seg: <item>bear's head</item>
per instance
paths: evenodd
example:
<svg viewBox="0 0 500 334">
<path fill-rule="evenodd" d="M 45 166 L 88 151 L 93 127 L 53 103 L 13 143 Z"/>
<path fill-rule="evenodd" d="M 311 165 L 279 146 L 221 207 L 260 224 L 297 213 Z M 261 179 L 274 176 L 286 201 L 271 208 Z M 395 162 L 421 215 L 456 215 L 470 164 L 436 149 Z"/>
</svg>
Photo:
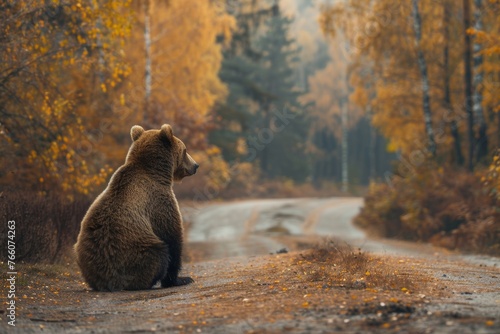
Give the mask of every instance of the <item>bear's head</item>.
<svg viewBox="0 0 500 334">
<path fill-rule="evenodd" d="M 133 162 L 154 170 L 158 170 L 161 174 L 164 172 L 173 176 L 173 181 L 181 181 L 185 176 L 190 176 L 195 174 L 199 166 L 187 152 L 185 144 L 179 139 L 173 135 L 172 127 L 165 123 L 160 130 L 150 130 L 146 131 L 140 126 L 136 125 L 131 128 L 131 135 L 133 143 L 127 156 L 127 162 Z"/>
</svg>

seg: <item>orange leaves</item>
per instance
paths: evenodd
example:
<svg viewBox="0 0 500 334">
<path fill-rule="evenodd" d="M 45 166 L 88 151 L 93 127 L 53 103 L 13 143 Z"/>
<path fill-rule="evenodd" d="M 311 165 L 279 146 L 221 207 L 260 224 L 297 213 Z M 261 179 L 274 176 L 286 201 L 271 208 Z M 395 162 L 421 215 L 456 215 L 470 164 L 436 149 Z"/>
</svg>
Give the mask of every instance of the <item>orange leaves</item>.
<svg viewBox="0 0 500 334">
<path fill-rule="evenodd" d="M 499 201 L 500 201 L 500 148 L 496 153 L 492 160 L 490 165 L 482 177 L 481 180 L 484 186 L 489 193 Z"/>
<path fill-rule="evenodd" d="M 483 20 L 488 24 L 484 24 L 484 30 L 468 29 L 468 33 L 474 36 L 474 42 L 480 46 L 479 52 L 483 57 L 483 63 L 480 69 L 484 77 L 483 83 L 480 89 L 483 96 L 483 106 L 491 109 L 497 113 L 500 109 L 500 85 L 497 84 L 500 80 L 500 65 L 497 58 L 500 54 L 500 16 L 498 15 L 499 3 L 497 0 L 489 1 L 492 5 L 482 12 Z"/>
<path fill-rule="evenodd" d="M 13 166 L 10 178 L 0 181 L 6 184 L 22 183 L 30 188 L 58 190 L 88 194 L 101 187 L 111 172 L 108 166 L 123 160 L 128 143 L 115 133 L 130 126 L 131 118 L 142 119 L 144 61 L 142 34 L 141 11 L 131 7 L 131 1 L 110 0 L 105 2 L 72 0 L 58 1 L 17 1 L 0 14 L 0 35 L 7 37 L 6 42 L 0 44 L 0 80 L 9 92 L 0 96 L 2 119 L 0 138 L 9 147 L 0 153 L 0 166 Z M 211 120 L 206 116 L 218 100 L 224 98 L 226 89 L 219 79 L 218 73 L 222 56 L 217 37 L 223 35 L 228 41 L 235 23 L 219 3 L 175 0 L 168 7 L 159 2 L 152 13 L 153 65 L 152 117 L 160 122 L 167 120 L 192 127 L 183 126 L 185 133 L 177 133 L 201 146 L 205 139 L 206 123 Z M 213 175 L 206 176 L 216 187 L 229 181 L 229 168 L 218 149 L 213 146 L 201 158 Z M 133 29 L 135 33 L 129 44 L 124 41 Z M 49 20 L 47 13 L 57 15 L 56 20 Z"/>
<path fill-rule="evenodd" d="M 218 192 L 225 188 L 231 180 L 233 176 L 231 174 L 230 168 L 227 162 L 223 158 L 220 149 L 214 146 L 210 146 L 203 152 L 194 152 L 190 153 L 195 160 L 203 167 L 198 172 L 197 178 L 189 179 L 183 181 L 183 185 L 179 187 L 179 193 L 194 188 L 204 189 L 204 188 L 213 190 L 214 189 Z"/>
<path fill-rule="evenodd" d="M 172 0 L 167 7 L 159 2 L 154 2 L 155 8 L 150 14 L 151 30 L 151 78 L 152 84 L 151 101 L 158 106 L 155 115 L 148 115 L 147 118 L 154 117 L 164 119 L 186 119 L 192 126 L 201 125 L 208 121 L 205 117 L 214 105 L 216 101 L 222 99 L 226 94 L 226 89 L 217 76 L 222 58 L 221 45 L 216 42 L 217 36 L 224 35 L 229 36 L 234 23 L 233 19 L 221 10 L 221 6 L 210 2 Z M 138 11 L 137 19 L 139 23 L 134 30 L 130 41 L 125 46 L 125 51 L 132 68 L 131 82 L 137 87 L 143 85 L 146 62 L 145 56 L 144 21 L 143 12 Z M 129 101 L 139 109 L 143 109 L 144 90 L 140 90 Z"/>
<path fill-rule="evenodd" d="M 100 153 L 97 145 L 101 137 L 87 133 L 95 131 L 94 120 L 102 114 L 104 99 L 102 93 L 109 93 L 130 71 L 117 47 L 130 30 L 131 17 L 127 2 L 112 0 L 102 4 L 95 2 L 81 2 L 77 0 L 51 1 L 34 0 L 29 2 L 20 1 L 8 6 L 0 15 L 0 34 L 6 36 L 5 43 L 0 44 L 0 79 L 8 93 L 0 96 L 2 111 L 9 115 L 2 124 L 2 137 L 9 146 L 6 154 L 0 154 L 0 165 L 15 166 L 10 178 L 3 181 L 10 185 L 21 184 L 27 188 L 59 190 L 74 192 L 89 193 L 100 187 L 109 175 L 109 169 L 101 159 L 94 160 Z M 109 100 L 105 102 L 107 111 L 112 104 Z"/>
<path fill-rule="evenodd" d="M 78 146 L 73 139 L 66 136 L 62 137 L 59 136 L 56 140 L 51 143 L 47 150 L 38 153 L 33 150 L 29 156 L 29 161 L 32 166 L 40 171 L 45 171 L 38 180 L 43 189 L 42 184 L 46 184 L 46 187 L 52 187 L 56 185 L 62 190 L 67 192 L 74 193 L 88 194 L 98 189 L 107 179 L 113 170 L 106 166 L 96 172 L 88 166 L 86 162 L 76 152 L 72 147 Z"/>
<path fill-rule="evenodd" d="M 408 155 L 426 145 L 425 133 L 421 84 L 412 24 L 408 24 L 411 16 L 411 7 L 408 2 L 403 3 L 393 0 L 362 1 L 353 0 L 322 8 L 321 22 L 324 33 L 328 36 L 337 38 L 332 44 L 339 49 L 343 49 L 350 61 L 351 81 L 354 89 L 350 94 L 350 100 L 374 113 L 373 122 L 389 140 L 389 149 Z M 458 28 L 461 23 L 456 13 L 460 11 L 462 3 L 453 1 L 434 3 L 430 0 L 421 0 L 421 13 L 423 20 L 420 48 L 427 63 L 430 86 L 430 102 L 433 113 L 432 123 L 436 133 L 441 133 L 439 145 L 442 151 L 452 150 L 452 137 L 447 133 L 452 119 L 459 124 L 463 122 L 464 117 L 459 113 L 464 100 L 462 86 L 462 47 L 456 47 L 462 43 L 461 29 Z M 479 31 L 469 28 L 466 33 L 474 36 L 474 42 L 481 44 L 484 63 L 480 70 L 484 75 L 484 79 L 479 88 L 484 97 L 483 104 L 486 110 L 500 110 L 500 92 L 497 84 L 500 74 L 498 59 L 491 57 L 500 54 L 498 7 L 486 6 L 481 12 L 484 23 L 485 31 Z M 451 15 L 447 22 L 445 13 L 448 9 Z M 445 102 L 445 91 L 448 92 L 448 102 Z M 347 41 L 343 44 L 340 37 Z M 444 61 L 445 53 L 448 60 Z M 463 125 L 458 130 L 463 131 Z M 445 84 L 445 77 L 449 84 Z M 325 101 L 317 99 L 320 103 Z"/>
</svg>

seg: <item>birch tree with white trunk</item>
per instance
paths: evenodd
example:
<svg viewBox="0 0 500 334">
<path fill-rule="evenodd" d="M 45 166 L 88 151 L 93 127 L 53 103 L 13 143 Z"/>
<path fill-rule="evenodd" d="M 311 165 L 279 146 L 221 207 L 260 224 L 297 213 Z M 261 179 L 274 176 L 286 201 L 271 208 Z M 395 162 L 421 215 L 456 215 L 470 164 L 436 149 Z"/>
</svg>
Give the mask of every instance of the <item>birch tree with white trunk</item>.
<svg viewBox="0 0 500 334">
<path fill-rule="evenodd" d="M 348 192 L 349 179 L 348 166 L 348 133 L 349 129 L 348 122 L 348 98 L 345 98 L 342 105 L 341 118 L 341 129 L 342 133 L 341 148 L 341 154 L 342 158 L 341 159 L 342 163 L 341 170 L 342 176 L 341 174 L 342 180 L 342 190 L 344 193 Z"/>
<path fill-rule="evenodd" d="M 151 38 L 151 33 L 150 10 L 151 12 L 150 0 L 144 0 L 143 4 L 144 16 L 144 42 L 145 54 L 145 80 L 144 111 L 143 118 L 145 123 L 148 123 L 149 117 L 150 101 L 152 89 L 152 54 L 151 45 L 152 47 Z"/>
<path fill-rule="evenodd" d="M 422 24 L 421 17 L 418 5 L 419 1 L 417 0 L 412 0 L 413 9 L 412 13 L 413 19 L 413 24 L 415 35 L 415 43 L 417 52 L 418 62 L 421 78 L 424 117 L 426 134 L 427 134 L 428 148 L 430 154 L 434 157 L 436 154 L 436 145 L 432 123 L 432 114 L 430 102 L 430 88 L 427 65 L 421 46 L 422 36 Z"/>
</svg>

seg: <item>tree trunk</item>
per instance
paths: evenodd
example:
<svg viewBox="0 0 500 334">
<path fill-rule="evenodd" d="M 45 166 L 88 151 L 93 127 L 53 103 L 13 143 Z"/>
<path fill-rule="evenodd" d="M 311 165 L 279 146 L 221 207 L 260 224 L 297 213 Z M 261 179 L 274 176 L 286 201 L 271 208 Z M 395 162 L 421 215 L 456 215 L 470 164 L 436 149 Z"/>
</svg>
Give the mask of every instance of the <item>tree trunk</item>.
<svg viewBox="0 0 500 334">
<path fill-rule="evenodd" d="M 273 176 L 270 170 L 270 166 L 269 161 L 270 156 L 269 143 L 267 142 L 259 142 L 260 147 L 261 145 L 260 162 L 261 171 L 262 171 L 266 177 L 270 178 Z M 263 123 L 262 127 L 260 131 L 264 129 L 271 129 L 271 119 L 270 114 L 271 106 L 270 102 L 266 101 L 263 106 L 264 116 Z"/>
<path fill-rule="evenodd" d="M 151 34 L 150 11 L 150 1 L 148 0 L 143 1 L 144 17 L 144 30 L 145 52 L 145 85 L 144 108 L 143 120 L 147 124 L 149 120 L 150 116 L 150 100 L 152 88 L 152 71 L 151 48 Z"/>
<path fill-rule="evenodd" d="M 483 57 L 481 54 L 482 46 L 478 43 L 474 43 L 474 60 L 473 58 L 474 69 L 473 86 L 474 84 L 473 106 L 473 110 L 475 117 L 475 121 L 479 126 L 479 134 L 476 146 L 476 161 L 479 162 L 483 160 L 488 154 L 487 124 L 484 117 L 482 104 L 483 100 L 482 92 L 481 92 L 484 76 L 481 67 L 483 63 Z M 475 21 L 474 28 L 477 32 L 483 30 L 482 13 L 482 4 L 483 0 L 474 0 L 475 6 L 475 15 L 474 13 Z"/>
<path fill-rule="evenodd" d="M 369 119 L 369 125 L 370 132 L 369 155 L 369 182 L 374 182 L 376 178 L 377 168 L 376 161 L 377 139 L 377 132 L 375 128 L 372 124 L 372 120 L 373 116 L 372 113 L 371 108 L 370 106 L 368 111 Z"/>
<path fill-rule="evenodd" d="M 341 149 L 341 166 L 342 172 L 341 170 L 342 184 L 342 190 L 345 194 L 348 190 L 348 99 L 346 98 L 342 106 L 341 125 L 342 136 Z"/>
<path fill-rule="evenodd" d="M 413 14 L 414 28 L 416 40 L 415 41 L 418 58 L 418 63 L 421 75 L 421 81 L 423 93 L 423 106 L 425 126 L 428 142 L 428 149 L 431 155 L 435 158 L 436 152 L 436 146 L 432 124 L 432 113 L 430 103 L 430 87 L 427 68 L 427 64 L 422 50 L 420 46 L 422 37 L 421 16 L 418 7 L 418 0 L 413 0 Z"/>
<path fill-rule="evenodd" d="M 463 0 L 463 8 L 464 48 L 464 73 L 465 95 L 465 106 L 468 122 L 467 130 L 468 134 L 469 146 L 467 166 L 469 171 L 473 172 L 474 143 L 474 117 L 472 107 L 473 90 L 472 79 L 472 63 L 471 36 L 466 32 L 471 26 L 471 11 L 470 0 Z"/>
<path fill-rule="evenodd" d="M 449 45 L 450 35 L 449 31 L 450 21 L 450 5 L 448 1 L 443 3 L 444 16 L 443 20 L 444 34 L 444 66 L 444 107 L 449 113 L 452 112 L 450 81 L 449 58 Z M 457 165 L 462 166 L 464 163 L 464 159 L 461 147 L 461 139 L 456 120 L 453 117 L 450 124 L 451 132 L 454 141 L 454 145 L 455 159 Z"/>
</svg>

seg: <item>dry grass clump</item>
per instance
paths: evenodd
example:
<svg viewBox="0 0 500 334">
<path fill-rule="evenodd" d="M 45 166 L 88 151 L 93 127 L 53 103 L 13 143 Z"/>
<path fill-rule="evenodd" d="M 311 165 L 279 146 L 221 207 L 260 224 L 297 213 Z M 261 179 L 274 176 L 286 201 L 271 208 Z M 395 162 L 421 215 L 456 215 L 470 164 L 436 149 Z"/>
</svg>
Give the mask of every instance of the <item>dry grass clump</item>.
<svg viewBox="0 0 500 334">
<path fill-rule="evenodd" d="M 315 282 L 321 282 L 329 287 L 341 287 L 351 289 L 401 290 L 406 291 L 413 289 L 414 284 L 406 273 L 394 270 L 392 266 L 388 266 L 382 260 L 369 254 L 354 249 L 346 244 L 341 244 L 331 240 L 326 240 L 305 254 L 300 254 L 296 259 L 296 263 L 302 268 L 302 272 L 307 275 L 309 280 Z"/>
<path fill-rule="evenodd" d="M 461 171 L 440 168 L 424 167 L 405 177 L 397 177 L 393 179 L 391 184 L 374 184 L 365 198 L 365 205 L 354 221 L 360 226 L 368 229 L 380 236 L 422 241 L 429 241 L 436 245 L 443 246 L 448 248 L 492 254 L 500 254 L 500 204 L 494 197 L 490 195 L 478 176 Z"/>
<path fill-rule="evenodd" d="M 15 221 L 15 235 L 16 263 L 23 261 L 31 263 L 55 263 L 70 252 L 71 247 L 75 243 L 79 230 L 81 221 L 91 203 L 90 199 L 84 198 L 75 199 L 71 201 L 55 195 L 40 195 L 33 193 L 8 192 L 0 195 L 0 216 L 6 219 Z M 0 224 L 0 240 L 7 240 L 7 223 Z M 7 247 L 1 247 L 0 252 L 0 261 L 7 261 Z"/>
</svg>

